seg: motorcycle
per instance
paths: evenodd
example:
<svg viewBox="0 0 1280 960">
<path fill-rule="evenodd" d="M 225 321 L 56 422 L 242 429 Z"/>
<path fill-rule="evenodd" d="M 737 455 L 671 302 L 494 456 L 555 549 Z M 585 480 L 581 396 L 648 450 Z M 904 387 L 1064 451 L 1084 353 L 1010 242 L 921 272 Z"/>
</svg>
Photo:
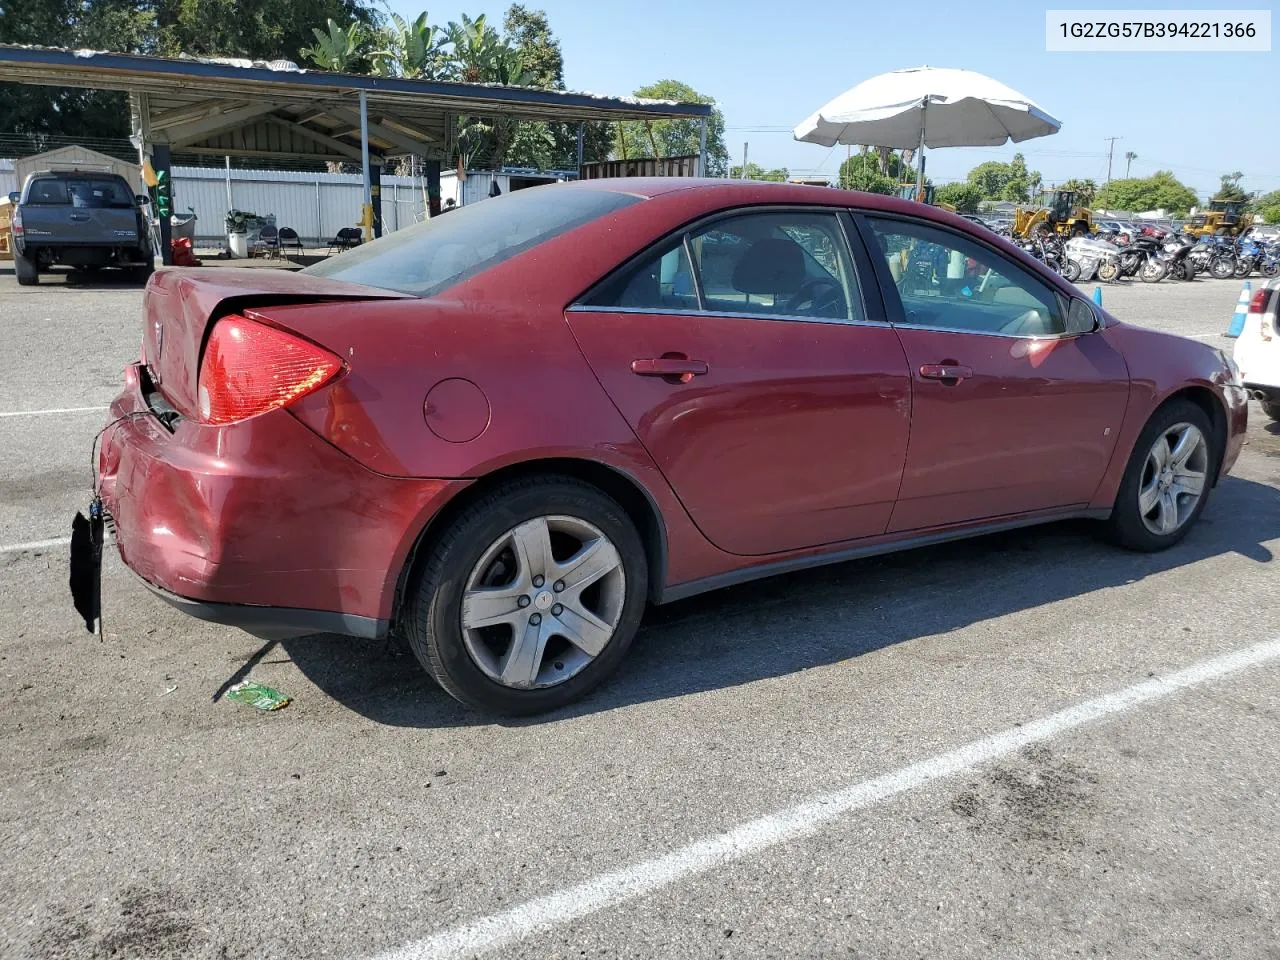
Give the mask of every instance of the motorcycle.
<svg viewBox="0 0 1280 960">
<path fill-rule="evenodd" d="M 1130 245 L 1119 248 L 1117 252 L 1118 268 L 1118 278 L 1137 276 L 1144 282 L 1154 283 L 1164 279 L 1168 271 L 1168 266 L 1160 257 L 1160 242 L 1149 236 L 1139 236 Z"/>
<path fill-rule="evenodd" d="M 1197 271 L 1194 261 L 1189 256 L 1194 246 L 1194 242 L 1190 238 L 1183 235 L 1168 234 L 1163 240 L 1160 251 L 1157 256 L 1164 265 L 1164 275 L 1189 281 L 1194 279 Z"/>
<path fill-rule="evenodd" d="M 1234 274 L 1237 278 L 1246 278 L 1256 269 L 1260 269 L 1266 250 L 1264 245 L 1252 239 L 1243 239 L 1237 242 L 1237 258 Z"/>
<path fill-rule="evenodd" d="M 1280 275 L 1280 243 L 1273 243 L 1268 245 L 1259 266 L 1260 272 L 1269 279 L 1273 279 Z"/>
<path fill-rule="evenodd" d="M 1195 261 L 1198 272 L 1208 272 L 1214 279 L 1227 279 L 1233 277 L 1236 267 L 1236 260 L 1233 245 L 1222 242 L 1221 238 L 1202 237 L 1193 245 L 1190 256 Z"/>
<path fill-rule="evenodd" d="M 1069 282 L 1088 281 L 1100 276 L 1099 272 L 1104 263 L 1116 260 L 1116 248 L 1110 243 L 1104 240 L 1086 237 L 1074 237 L 1064 244 L 1064 256 L 1062 274 Z"/>
</svg>

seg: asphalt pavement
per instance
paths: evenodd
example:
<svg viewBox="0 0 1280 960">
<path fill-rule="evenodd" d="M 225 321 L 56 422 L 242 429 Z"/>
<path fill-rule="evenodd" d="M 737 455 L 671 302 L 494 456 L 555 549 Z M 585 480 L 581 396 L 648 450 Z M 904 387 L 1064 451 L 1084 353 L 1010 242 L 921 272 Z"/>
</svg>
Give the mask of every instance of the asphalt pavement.
<svg viewBox="0 0 1280 960">
<path fill-rule="evenodd" d="M 272 643 L 182 616 L 156 600 L 112 556 L 105 571 L 105 638 L 89 636 L 69 606 L 64 538 L 89 489 L 89 447 L 140 339 L 140 291 L 127 285 L 17 287 L 10 272 L 0 274 L 0 736 L 0 955 L 6 958 L 519 957 L 1280 957 L 1280 602 L 1280 429 L 1252 406 L 1249 439 L 1234 474 L 1214 492 L 1198 528 L 1176 549 L 1157 555 L 1128 554 L 1098 542 L 1088 524 L 1062 524 L 775 578 L 652 610 L 623 669 L 587 701 L 552 716 L 498 724 L 457 706 L 393 645 L 326 636 Z M 1103 303 L 1118 316 L 1220 345 L 1240 287 L 1237 281 L 1108 285 Z M 263 714 L 220 695 L 245 675 L 294 697 L 287 709 Z"/>
</svg>

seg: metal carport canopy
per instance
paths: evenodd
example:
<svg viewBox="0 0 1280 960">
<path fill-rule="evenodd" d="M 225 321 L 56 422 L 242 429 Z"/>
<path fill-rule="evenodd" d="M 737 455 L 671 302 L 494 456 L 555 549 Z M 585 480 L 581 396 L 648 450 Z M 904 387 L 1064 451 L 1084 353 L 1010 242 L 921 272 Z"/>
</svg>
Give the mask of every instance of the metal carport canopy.
<svg viewBox="0 0 1280 960">
<path fill-rule="evenodd" d="M 132 97 L 135 133 L 151 144 L 167 144 L 173 152 L 238 156 L 351 161 L 361 158 L 359 103 L 363 96 L 368 108 L 368 144 L 376 154 L 414 154 L 435 160 L 447 157 L 455 118 L 461 115 L 559 121 L 707 118 L 710 105 L 607 97 L 581 93 L 504 86 L 363 76 L 271 67 L 267 64 L 190 58 L 174 59 L 70 49 L 0 45 L 0 81 L 127 91 Z"/>
</svg>

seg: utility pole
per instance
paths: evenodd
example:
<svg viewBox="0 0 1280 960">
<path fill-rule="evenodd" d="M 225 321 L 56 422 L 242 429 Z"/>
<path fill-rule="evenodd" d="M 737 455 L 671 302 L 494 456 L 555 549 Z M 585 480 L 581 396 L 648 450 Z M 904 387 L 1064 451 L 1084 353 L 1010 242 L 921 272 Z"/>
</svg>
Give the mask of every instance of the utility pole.
<svg viewBox="0 0 1280 960">
<path fill-rule="evenodd" d="M 1122 139 L 1121 137 L 1111 137 L 1109 138 L 1105 138 L 1109 143 L 1108 163 L 1107 182 L 1109 183 L 1112 178 L 1112 164 L 1115 140 Z"/>
<path fill-rule="evenodd" d="M 740 173 L 740 179 L 748 179 L 747 171 L 748 153 L 749 144 L 745 141 L 743 147 L 743 161 Z"/>
</svg>

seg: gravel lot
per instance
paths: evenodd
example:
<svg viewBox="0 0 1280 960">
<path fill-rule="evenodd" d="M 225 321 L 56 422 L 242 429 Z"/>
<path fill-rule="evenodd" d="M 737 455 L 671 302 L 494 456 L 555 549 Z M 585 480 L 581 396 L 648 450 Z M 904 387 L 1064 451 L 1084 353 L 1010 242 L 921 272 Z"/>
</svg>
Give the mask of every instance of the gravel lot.
<svg viewBox="0 0 1280 960">
<path fill-rule="evenodd" d="M 1280 575 L 1280 431 L 1253 406 L 1249 441 L 1233 476 L 1216 490 L 1199 526 L 1176 550 L 1149 557 L 1104 547 L 1084 524 L 1061 525 L 771 579 L 653 611 L 620 675 L 581 706 L 534 722 L 494 723 L 466 712 L 431 684 L 412 659 L 383 644 L 320 636 L 274 644 L 183 617 L 151 597 L 112 555 L 104 579 L 106 639 L 86 635 L 69 605 L 64 546 L 22 546 L 62 538 L 89 491 L 89 444 L 139 342 L 140 291 L 125 285 L 19 287 L 0 272 L 0 726 L 7 747 L 0 758 L 0 956 L 19 958 L 286 957 L 777 957 L 1280 956 L 1280 736 Z M 1221 345 L 1240 284 L 1203 280 L 1105 288 L 1105 306 L 1121 317 Z M 266 715 L 217 696 L 227 683 L 248 674 L 296 698 L 286 710 Z"/>
</svg>

